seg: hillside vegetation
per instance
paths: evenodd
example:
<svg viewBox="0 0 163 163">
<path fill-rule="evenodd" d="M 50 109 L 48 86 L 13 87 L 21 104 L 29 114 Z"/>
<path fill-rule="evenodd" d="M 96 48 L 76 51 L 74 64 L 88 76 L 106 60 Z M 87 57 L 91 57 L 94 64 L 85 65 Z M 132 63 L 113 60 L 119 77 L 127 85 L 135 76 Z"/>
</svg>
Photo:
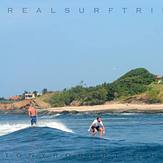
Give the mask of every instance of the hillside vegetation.
<svg viewBox="0 0 163 163">
<path fill-rule="evenodd" d="M 115 81 L 111 83 L 104 83 L 100 85 L 98 85 L 94 87 L 85 87 L 85 86 L 81 84 L 76 86 L 69 89 L 64 89 L 63 91 L 57 92 L 50 94 L 46 94 L 42 97 L 41 97 L 44 102 L 49 103 L 52 107 L 65 106 L 71 106 L 92 105 L 103 104 L 108 101 L 122 101 L 127 102 L 138 101 L 142 102 L 151 103 L 163 102 L 163 85 L 161 84 L 157 84 L 156 79 L 156 75 L 155 75 L 151 73 L 147 70 L 143 68 L 139 68 L 132 70 L 125 74 Z"/>
<path fill-rule="evenodd" d="M 139 69 L 132 70 L 127 73 L 121 77 L 117 80 L 110 84 L 110 85 L 114 92 L 116 96 L 117 97 L 130 96 L 144 92 L 147 90 L 147 86 L 153 82 L 155 81 L 156 76 L 150 73 L 150 72 L 143 68 L 137 68 Z"/>
<path fill-rule="evenodd" d="M 159 84 L 153 83 L 152 84 L 148 86 L 147 90 L 144 92 L 143 93 L 128 97 L 124 98 L 122 102 L 133 103 L 145 103 L 150 104 L 159 103 L 163 103 L 163 84 Z"/>
</svg>

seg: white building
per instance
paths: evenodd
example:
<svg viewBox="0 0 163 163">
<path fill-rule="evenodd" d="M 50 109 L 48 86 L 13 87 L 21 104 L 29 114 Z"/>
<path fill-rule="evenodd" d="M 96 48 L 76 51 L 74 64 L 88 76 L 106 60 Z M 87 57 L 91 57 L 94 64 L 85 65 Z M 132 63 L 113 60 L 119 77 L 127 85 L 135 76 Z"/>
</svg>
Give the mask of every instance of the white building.
<svg viewBox="0 0 163 163">
<path fill-rule="evenodd" d="M 34 99 L 35 97 L 36 96 L 32 93 L 26 93 L 25 95 L 25 99 Z"/>
</svg>

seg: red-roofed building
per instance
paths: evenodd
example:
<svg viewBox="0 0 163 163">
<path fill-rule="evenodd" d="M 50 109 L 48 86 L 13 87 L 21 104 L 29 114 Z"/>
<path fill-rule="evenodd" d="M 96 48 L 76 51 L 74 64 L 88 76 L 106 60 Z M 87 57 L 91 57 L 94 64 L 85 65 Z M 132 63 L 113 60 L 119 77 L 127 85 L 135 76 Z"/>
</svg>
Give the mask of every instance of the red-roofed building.
<svg viewBox="0 0 163 163">
<path fill-rule="evenodd" d="M 21 99 L 21 96 L 13 96 L 9 97 L 9 100 L 17 101 Z"/>
</svg>

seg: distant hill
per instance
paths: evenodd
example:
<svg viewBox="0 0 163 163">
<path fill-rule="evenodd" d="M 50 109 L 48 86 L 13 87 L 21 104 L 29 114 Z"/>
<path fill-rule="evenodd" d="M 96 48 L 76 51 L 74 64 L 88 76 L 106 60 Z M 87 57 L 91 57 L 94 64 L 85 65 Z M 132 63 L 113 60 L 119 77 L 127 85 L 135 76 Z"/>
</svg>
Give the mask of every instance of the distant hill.
<svg viewBox="0 0 163 163">
<path fill-rule="evenodd" d="M 55 107 L 66 106 L 71 106 L 94 105 L 98 105 L 103 104 L 110 101 L 116 102 L 127 103 L 163 103 L 163 83 L 156 80 L 156 75 L 153 74 L 144 68 L 138 68 L 130 71 L 123 75 L 112 83 L 105 83 L 92 87 L 87 87 L 83 84 L 78 85 L 69 89 L 65 89 L 62 91 L 48 93 L 48 92 L 43 94 L 42 96 L 35 98 L 37 99 L 32 100 L 36 107 L 41 108 Z M 8 104 L 2 103 L 0 104 L 0 108 L 9 109 L 20 108 L 24 108 L 24 106 L 30 101 L 23 100 L 21 101 Z"/>
<path fill-rule="evenodd" d="M 45 102 L 50 104 L 50 105 L 54 107 L 61 106 L 67 106 L 71 105 L 71 106 L 92 105 L 103 104 L 108 101 L 125 101 L 132 102 L 132 100 L 138 102 L 139 100 L 134 99 L 134 98 L 143 97 L 151 98 L 151 100 L 140 100 L 141 103 L 142 102 L 152 101 L 155 102 L 162 102 L 162 100 L 157 100 L 152 98 L 149 92 L 152 92 L 152 90 L 149 91 L 150 87 L 150 85 L 156 81 L 156 75 L 153 74 L 144 68 L 138 68 L 130 71 L 125 74 L 115 81 L 111 83 L 104 83 L 100 85 L 98 85 L 94 87 L 86 87 L 81 84 L 71 88 L 72 89 L 66 89 L 63 91 L 48 95 L 48 94 L 40 98 Z M 162 96 L 159 97 L 162 98 Z"/>
<path fill-rule="evenodd" d="M 130 96 L 141 93 L 145 91 L 146 91 L 148 85 L 155 81 L 156 79 L 156 75 L 152 74 L 147 70 L 143 68 L 138 68 L 133 70 L 132 70 L 127 73 L 112 83 L 110 84 L 111 90 L 115 93 L 115 97 L 117 98 L 125 96 Z"/>
</svg>

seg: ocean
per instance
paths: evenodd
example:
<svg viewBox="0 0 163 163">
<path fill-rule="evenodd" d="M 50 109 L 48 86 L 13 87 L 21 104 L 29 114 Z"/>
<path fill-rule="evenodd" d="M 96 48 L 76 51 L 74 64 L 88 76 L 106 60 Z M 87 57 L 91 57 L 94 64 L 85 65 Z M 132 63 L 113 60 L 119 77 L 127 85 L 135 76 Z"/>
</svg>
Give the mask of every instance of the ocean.
<svg viewBox="0 0 163 163">
<path fill-rule="evenodd" d="M 30 121 L 27 115 L 21 114 L 0 114 L 0 163 L 44 163 L 48 162 L 57 163 L 82 163 L 86 162 L 91 163 L 133 163 L 163 163 L 163 114 L 124 113 L 106 113 L 98 114 L 92 113 L 72 114 L 68 113 L 66 114 L 61 114 L 47 115 L 41 114 L 38 118 L 38 123 L 37 127 L 30 127 Z M 88 133 L 88 129 L 90 124 L 97 116 L 101 116 L 106 129 L 106 133 L 102 139 L 99 135 L 93 136 Z"/>
</svg>

